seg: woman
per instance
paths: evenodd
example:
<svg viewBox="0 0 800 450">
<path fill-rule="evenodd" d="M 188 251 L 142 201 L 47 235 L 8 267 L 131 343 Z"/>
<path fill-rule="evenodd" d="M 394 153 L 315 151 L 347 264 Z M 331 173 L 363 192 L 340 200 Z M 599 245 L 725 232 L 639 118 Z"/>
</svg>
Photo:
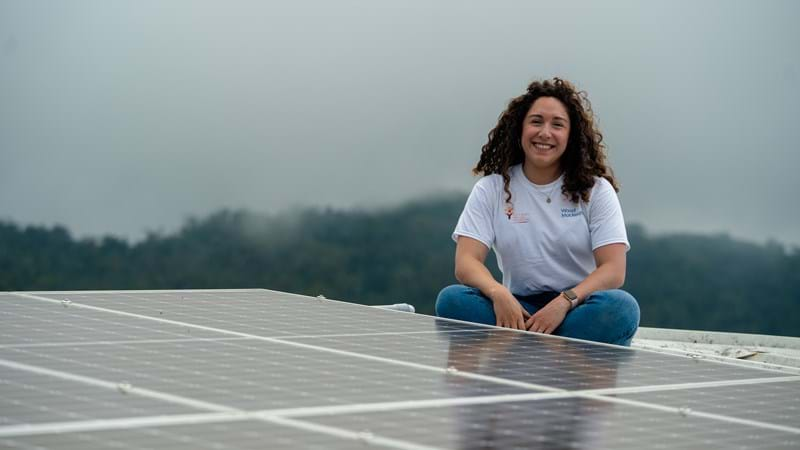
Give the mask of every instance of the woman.
<svg viewBox="0 0 800 450">
<path fill-rule="evenodd" d="M 460 284 L 444 288 L 437 299 L 436 312 L 439 316 L 506 327 L 629 346 L 639 322 L 639 309 L 635 299 L 628 293 L 618 289 L 624 283 L 628 242 L 621 209 L 617 196 L 618 184 L 607 164 L 601 134 L 596 128 L 590 104 L 586 96 L 566 80 L 556 79 L 530 83 L 526 93 L 512 100 L 489 135 L 473 174 L 485 175 L 474 186 L 453 234 L 456 241 L 455 274 Z M 490 247 L 494 249 L 503 277 L 502 285 L 495 280 L 484 263 Z"/>
</svg>

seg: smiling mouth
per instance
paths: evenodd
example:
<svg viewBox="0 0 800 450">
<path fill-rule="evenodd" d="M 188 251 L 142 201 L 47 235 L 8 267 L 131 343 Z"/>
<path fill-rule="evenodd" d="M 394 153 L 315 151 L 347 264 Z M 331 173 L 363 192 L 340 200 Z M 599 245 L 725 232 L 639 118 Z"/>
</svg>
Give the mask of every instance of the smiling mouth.
<svg viewBox="0 0 800 450">
<path fill-rule="evenodd" d="M 553 148 L 556 146 L 552 145 L 539 143 L 535 143 L 533 144 L 534 148 L 541 150 L 548 150 Z"/>
</svg>

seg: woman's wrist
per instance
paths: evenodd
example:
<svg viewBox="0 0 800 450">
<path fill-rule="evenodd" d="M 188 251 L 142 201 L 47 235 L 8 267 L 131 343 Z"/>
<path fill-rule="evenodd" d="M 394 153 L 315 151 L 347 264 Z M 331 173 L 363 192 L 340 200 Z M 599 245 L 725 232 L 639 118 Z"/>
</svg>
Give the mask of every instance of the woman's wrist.
<svg viewBox="0 0 800 450">
<path fill-rule="evenodd" d="M 556 300 L 560 300 L 559 302 L 565 306 L 567 311 L 569 311 L 573 309 L 579 304 L 580 300 L 576 297 L 574 299 L 569 297 L 568 292 L 572 292 L 572 290 L 568 290 L 560 293 Z"/>
<path fill-rule="evenodd" d="M 503 291 L 506 291 L 506 287 L 501 284 L 497 283 L 489 288 L 484 292 L 488 298 L 494 302 L 496 299 L 506 297 L 502 295 Z"/>
</svg>

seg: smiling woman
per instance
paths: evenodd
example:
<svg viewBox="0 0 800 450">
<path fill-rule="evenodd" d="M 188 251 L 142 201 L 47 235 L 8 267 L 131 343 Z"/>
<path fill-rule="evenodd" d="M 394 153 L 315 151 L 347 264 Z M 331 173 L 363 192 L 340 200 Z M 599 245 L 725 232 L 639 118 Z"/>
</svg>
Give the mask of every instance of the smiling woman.
<svg viewBox="0 0 800 450">
<path fill-rule="evenodd" d="M 607 164 L 601 133 L 596 129 L 590 104 L 586 96 L 566 80 L 556 79 L 530 83 L 526 93 L 511 100 L 483 147 L 480 159 L 473 172 L 483 176 L 473 188 L 453 234 L 457 243 L 455 263 L 456 278 L 463 284 L 449 286 L 440 292 L 436 305 L 437 316 L 628 346 L 640 323 L 637 300 L 620 288 L 624 282 L 628 241 L 617 191 L 617 182 Z M 503 284 L 496 282 L 484 263 L 489 249 L 494 249 L 503 277 Z"/>
</svg>

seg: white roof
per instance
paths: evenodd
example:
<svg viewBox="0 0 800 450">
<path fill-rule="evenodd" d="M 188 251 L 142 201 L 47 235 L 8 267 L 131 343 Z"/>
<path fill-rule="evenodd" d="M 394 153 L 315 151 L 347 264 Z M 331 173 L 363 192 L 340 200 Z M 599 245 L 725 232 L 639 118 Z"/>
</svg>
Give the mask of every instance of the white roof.
<svg viewBox="0 0 800 450">
<path fill-rule="evenodd" d="M 632 342 L 632 346 L 671 353 L 695 355 L 699 357 L 717 360 L 735 361 L 744 365 L 768 367 L 794 374 L 800 374 L 800 338 L 794 337 L 737 333 L 640 327 Z"/>
</svg>

